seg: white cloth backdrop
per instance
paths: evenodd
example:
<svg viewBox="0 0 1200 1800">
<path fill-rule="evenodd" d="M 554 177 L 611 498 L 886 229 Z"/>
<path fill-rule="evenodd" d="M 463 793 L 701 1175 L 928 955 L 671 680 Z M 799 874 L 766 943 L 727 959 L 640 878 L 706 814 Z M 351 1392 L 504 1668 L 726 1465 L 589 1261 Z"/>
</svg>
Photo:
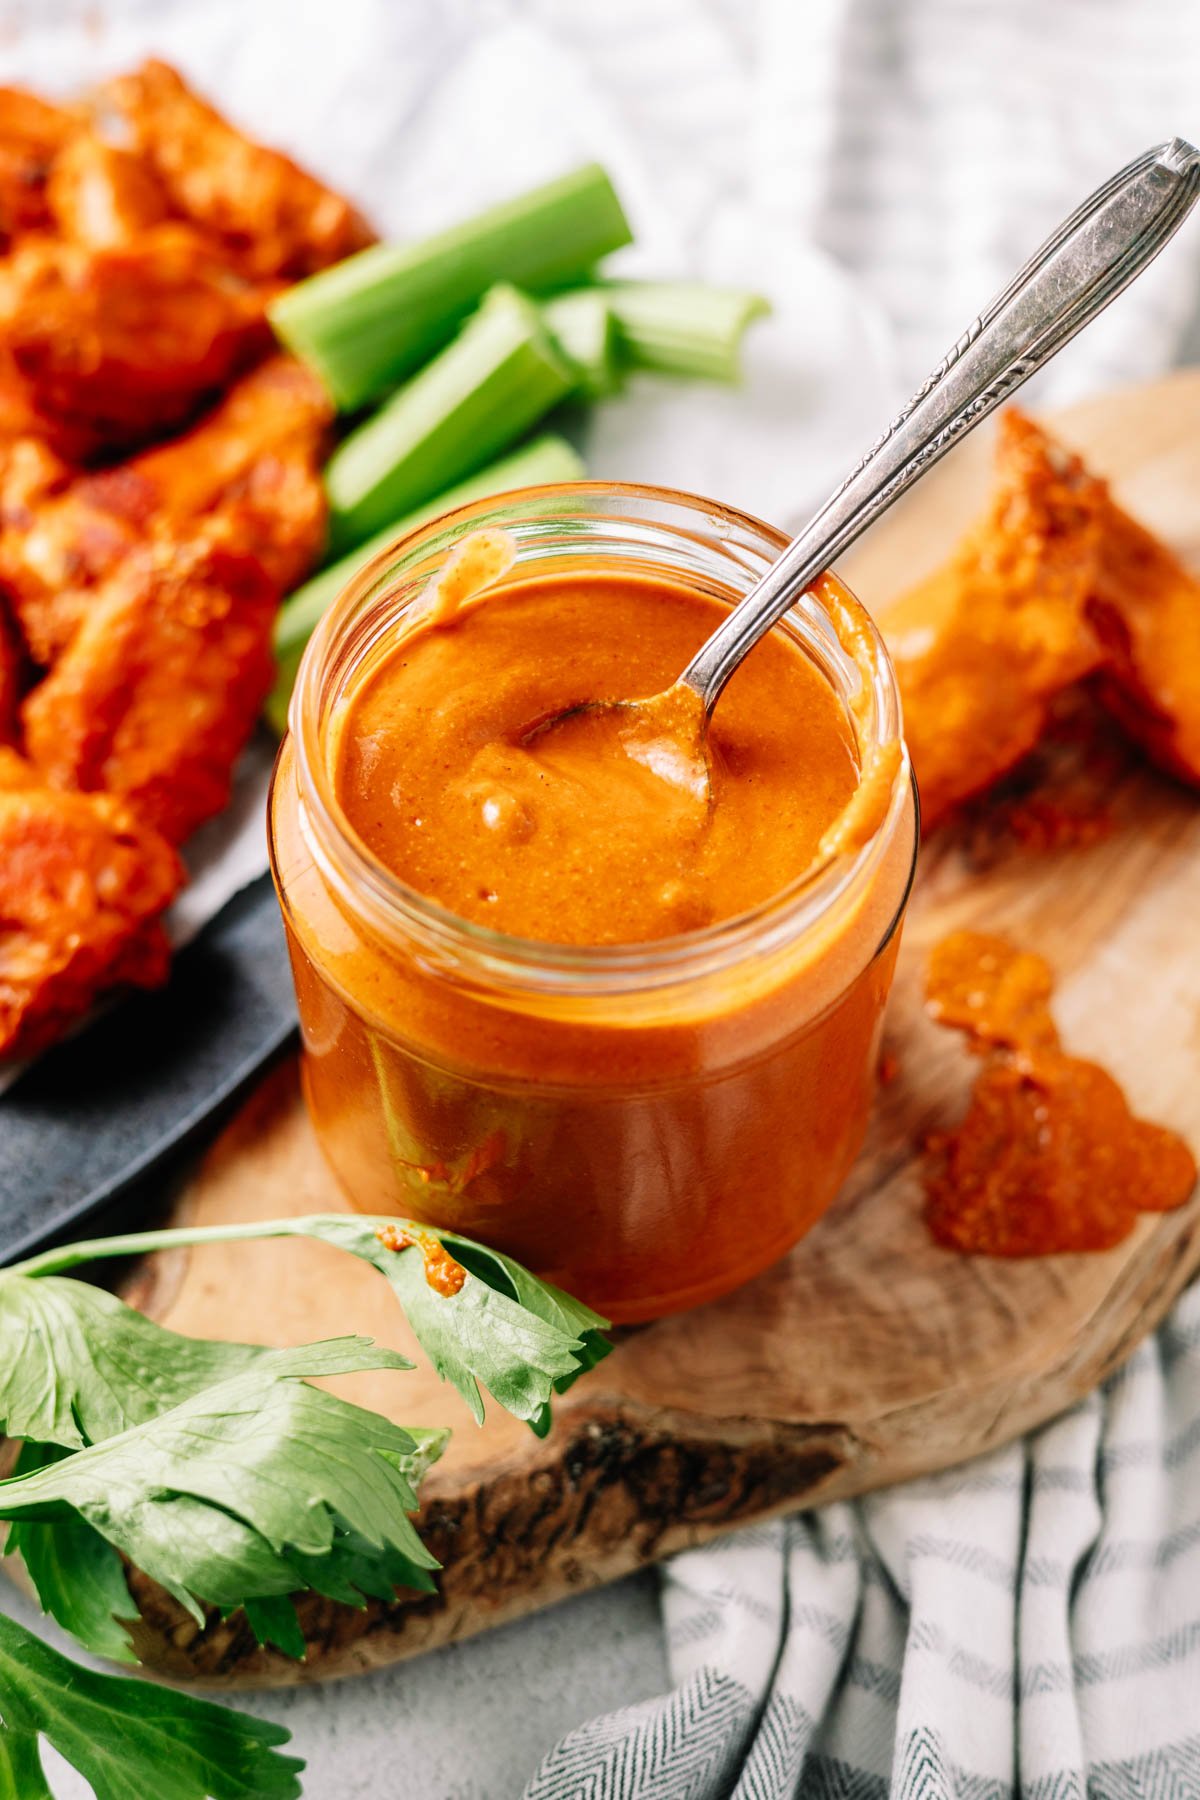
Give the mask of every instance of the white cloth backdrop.
<svg viewBox="0 0 1200 1800">
<path fill-rule="evenodd" d="M 235 114 L 355 193 L 387 232 L 415 234 L 591 155 L 609 164 L 638 228 L 628 272 L 708 275 L 761 287 L 776 310 L 750 341 L 745 389 L 717 394 L 640 380 L 593 419 L 584 445 L 593 474 L 693 486 L 788 524 L 798 521 L 1048 228 L 1105 174 L 1155 139 L 1200 133 L 1200 6 L 1182 0 L 526 0 L 0 0 L 0 77 L 62 89 L 154 50 L 176 59 Z M 677 1560 L 663 1573 L 661 1639 L 648 1578 L 362 1686 L 251 1703 L 292 1723 L 320 1800 L 370 1795 L 409 1800 L 505 1800 L 524 1786 L 540 1800 L 818 1796 L 1169 1800 L 1200 1794 L 1200 1296 L 1193 1295 L 1109 1389 L 1033 1439 L 957 1474 L 755 1531 Z M 1197 313 L 1200 225 L 1193 224 L 1157 267 L 1044 377 L 1043 397 L 1067 398 L 1154 373 L 1176 360 Z M 262 759 L 248 761 L 234 824 L 209 828 L 177 926 L 182 936 L 262 863 Z"/>
</svg>

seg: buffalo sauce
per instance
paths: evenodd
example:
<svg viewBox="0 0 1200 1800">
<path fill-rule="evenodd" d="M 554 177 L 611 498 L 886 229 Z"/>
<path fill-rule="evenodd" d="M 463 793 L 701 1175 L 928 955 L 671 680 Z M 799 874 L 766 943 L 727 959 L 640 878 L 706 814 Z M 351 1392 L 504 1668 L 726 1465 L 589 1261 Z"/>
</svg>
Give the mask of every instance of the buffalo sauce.
<svg viewBox="0 0 1200 1800">
<path fill-rule="evenodd" d="M 1191 1151 L 1177 1133 L 1134 1116 L 1119 1085 L 1103 1068 L 1065 1053 L 1049 1010 L 1053 978 L 1045 960 L 994 936 L 963 930 L 942 941 L 930 959 L 926 1000 L 933 1018 L 966 1032 L 973 1048 L 987 1058 L 959 1127 L 928 1139 L 927 1218 L 934 1237 L 951 1248 L 1001 1257 L 1106 1249 L 1130 1234 L 1140 1211 L 1165 1211 L 1183 1203 L 1194 1189 L 1197 1170 Z"/>
<path fill-rule="evenodd" d="M 435 1224 L 501 1248 L 619 1322 L 653 1317 L 728 1291 L 782 1255 L 829 1206 L 863 1139 L 915 845 L 915 812 L 894 711 L 876 755 L 860 688 L 894 694 L 886 656 L 851 598 L 829 577 L 817 592 L 848 671 L 841 688 L 789 629 L 775 628 L 733 676 L 710 723 L 711 792 L 697 793 L 668 766 L 691 725 L 661 709 L 662 743 L 625 741 L 629 720 L 610 705 L 563 717 L 572 707 L 666 693 L 730 602 L 666 566 L 667 539 L 653 573 L 644 558 L 535 557 L 474 598 L 429 581 L 377 626 L 370 592 L 301 677 L 298 733 L 282 747 L 272 802 L 272 858 L 288 931 L 304 1038 L 305 1091 L 321 1146 L 353 1202 L 364 1211 Z"/>
<path fill-rule="evenodd" d="M 785 889 L 812 865 L 822 839 L 856 794 L 858 771 L 850 722 L 827 679 L 784 634 L 770 635 L 732 678 L 710 727 L 711 798 L 625 746 L 633 714 L 601 703 L 667 691 L 725 611 L 717 601 L 674 583 L 593 573 L 528 581 L 478 598 L 447 618 L 444 607 L 404 637 L 344 704 L 333 775 L 337 795 L 352 829 L 389 870 L 460 917 L 524 939 L 591 946 L 651 941 L 741 914 Z M 690 720 L 663 723 L 660 743 L 683 763 Z"/>
<path fill-rule="evenodd" d="M 452 1297 L 461 1291 L 466 1279 L 466 1271 L 433 1233 L 419 1229 L 405 1230 L 388 1221 L 377 1229 L 376 1236 L 384 1248 L 396 1253 L 415 1246 L 422 1254 L 426 1283 L 445 1297 Z"/>
</svg>

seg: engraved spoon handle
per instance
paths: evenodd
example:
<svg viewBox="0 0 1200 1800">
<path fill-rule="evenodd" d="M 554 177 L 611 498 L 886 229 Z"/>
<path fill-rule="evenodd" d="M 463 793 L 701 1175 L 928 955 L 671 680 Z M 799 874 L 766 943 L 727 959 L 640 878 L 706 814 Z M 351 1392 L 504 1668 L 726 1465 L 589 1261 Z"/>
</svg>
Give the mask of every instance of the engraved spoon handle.
<svg viewBox="0 0 1200 1800">
<path fill-rule="evenodd" d="M 709 714 L 732 672 L 752 647 L 826 568 L 956 441 L 1048 361 L 1142 271 L 1174 233 L 1200 196 L 1200 152 L 1179 138 L 1148 150 L 1111 178 L 1066 219 L 958 341 L 854 471 L 712 635 L 683 673 L 682 680 L 699 693 Z"/>
</svg>

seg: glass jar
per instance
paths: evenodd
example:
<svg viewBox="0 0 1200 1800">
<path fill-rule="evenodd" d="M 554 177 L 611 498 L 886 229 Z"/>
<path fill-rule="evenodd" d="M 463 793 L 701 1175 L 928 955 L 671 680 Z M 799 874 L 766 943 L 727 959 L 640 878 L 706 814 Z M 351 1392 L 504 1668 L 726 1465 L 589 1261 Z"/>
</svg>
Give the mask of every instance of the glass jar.
<svg viewBox="0 0 1200 1800">
<path fill-rule="evenodd" d="M 873 1092 L 882 1020 L 916 853 L 916 797 L 903 754 L 878 826 L 858 849 L 835 857 L 753 911 L 694 932 L 631 947 L 565 947 L 512 938 L 455 916 L 390 873 L 352 832 L 334 795 L 327 758 L 332 713 L 359 673 L 389 643 L 452 544 L 470 530 L 501 524 L 517 541 L 519 575 L 583 568 L 660 574 L 731 603 L 747 591 L 787 541 L 777 530 L 707 500 L 656 488 L 581 484 L 521 491 L 464 508 L 426 526 L 376 557 L 357 575 L 321 623 L 302 662 L 270 801 L 272 863 L 290 944 L 303 1038 L 305 1094 L 321 1147 L 356 1208 L 446 1226 L 504 1249 L 617 1322 L 643 1320 L 706 1301 L 744 1282 L 786 1252 L 829 1207 L 863 1140 Z M 858 604 L 839 587 L 860 645 L 856 664 L 817 592 L 805 595 L 784 623 L 843 698 L 863 763 L 873 745 L 897 746 L 902 725 L 894 675 L 881 640 Z"/>
</svg>

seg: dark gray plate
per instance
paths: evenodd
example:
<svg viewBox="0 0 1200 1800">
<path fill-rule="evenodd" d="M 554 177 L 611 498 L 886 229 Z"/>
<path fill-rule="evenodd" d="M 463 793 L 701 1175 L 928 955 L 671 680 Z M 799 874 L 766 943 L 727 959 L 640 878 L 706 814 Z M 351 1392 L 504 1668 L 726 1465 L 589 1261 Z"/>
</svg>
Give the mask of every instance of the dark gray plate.
<svg viewBox="0 0 1200 1800">
<path fill-rule="evenodd" d="M 250 1080 L 289 1044 L 296 1029 L 295 1005 L 280 916 L 269 876 L 264 875 L 236 896 L 178 956 L 166 988 L 118 1003 L 69 1042 L 40 1058 L 0 1099 L 0 1264 L 12 1262 L 64 1237 L 81 1235 L 82 1222 L 122 1201 L 121 1213 L 143 1208 L 161 1193 L 184 1152 L 197 1150 Z"/>
</svg>

